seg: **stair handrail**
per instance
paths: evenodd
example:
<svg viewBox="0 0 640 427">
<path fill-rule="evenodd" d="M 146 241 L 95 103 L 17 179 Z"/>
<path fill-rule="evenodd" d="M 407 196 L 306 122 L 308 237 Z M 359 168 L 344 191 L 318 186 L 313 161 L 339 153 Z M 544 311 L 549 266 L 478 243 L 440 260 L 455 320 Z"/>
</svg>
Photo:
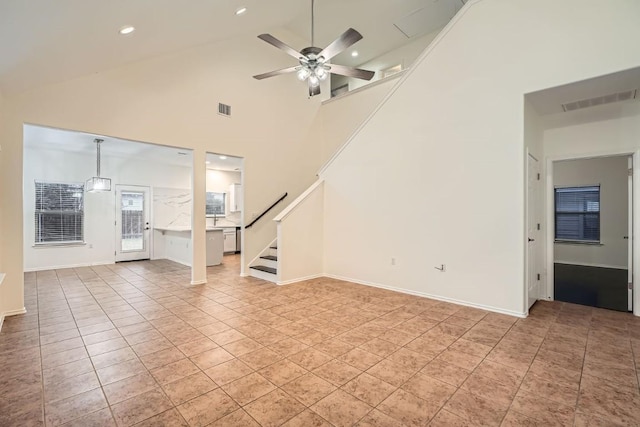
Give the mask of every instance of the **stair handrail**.
<svg viewBox="0 0 640 427">
<path fill-rule="evenodd" d="M 250 228 L 265 215 L 272 209 L 288 196 L 288 192 L 286 192 L 281 196 L 270 206 L 246 226 L 243 228 L 247 229 Z"/>
</svg>

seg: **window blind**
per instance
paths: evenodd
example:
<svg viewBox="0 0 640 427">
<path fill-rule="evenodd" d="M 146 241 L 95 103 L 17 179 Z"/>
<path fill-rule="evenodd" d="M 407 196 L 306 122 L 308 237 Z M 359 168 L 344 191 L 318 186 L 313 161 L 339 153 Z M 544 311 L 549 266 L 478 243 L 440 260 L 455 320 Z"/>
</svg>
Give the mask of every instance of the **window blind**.
<svg viewBox="0 0 640 427">
<path fill-rule="evenodd" d="M 600 186 L 585 186 L 583 187 L 577 187 L 555 188 L 555 238 L 558 240 L 567 240 L 596 242 L 600 241 Z"/>
<path fill-rule="evenodd" d="M 35 243 L 63 243 L 80 242 L 84 241 L 83 232 L 83 208 L 84 184 L 55 183 L 35 181 Z"/>
</svg>

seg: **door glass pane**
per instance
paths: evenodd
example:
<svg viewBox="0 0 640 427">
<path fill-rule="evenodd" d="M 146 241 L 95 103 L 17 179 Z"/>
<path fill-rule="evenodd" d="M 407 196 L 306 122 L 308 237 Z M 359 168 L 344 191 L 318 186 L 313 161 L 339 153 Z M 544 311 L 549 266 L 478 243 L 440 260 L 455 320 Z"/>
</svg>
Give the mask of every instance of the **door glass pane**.
<svg viewBox="0 0 640 427">
<path fill-rule="evenodd" d="M 144 250 L 144 232 L 145 226 L 144 203 L 144 192 L 123 192 L 121 194 L 121 220 L 122 226 L 121 251 L 137 251 Z"/>
</svg>

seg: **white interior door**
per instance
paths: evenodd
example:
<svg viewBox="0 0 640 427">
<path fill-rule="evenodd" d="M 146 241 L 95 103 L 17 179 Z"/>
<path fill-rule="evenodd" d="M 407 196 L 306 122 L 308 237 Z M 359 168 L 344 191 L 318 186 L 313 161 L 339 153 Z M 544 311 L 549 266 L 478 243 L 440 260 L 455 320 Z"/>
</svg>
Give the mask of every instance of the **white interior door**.
<svg viewBox="0 0 640 427">
<path fill-rule="evenodd" d="M 628 168 L 629 172 L 628 177 L 628 232 L 627 236 L 628 254 L 628 311 L 633 311 L 633 237 L 633 159 L 630 155 L 628 159 Z"/>
<path fill-rule="evenodd" d="M 541 234 L 539 228 L 540 221 L 539 208 L 539 187 L 540 183 L 539 166 L 539 161 L 529 154 L 528 159 L 528 181 L 527 204 L 527 221 L 528 249 L 527 254 L 528 258 L 527 263 L 527 289 L 528 309 L 542 296 L 541 289 L 541 278 L 539 248 Z"/>
<path fill-rule="evenodd" d="M 116 261 L 126 261 L 150 259 L 150 246 L 149 242 L 150 230 L 149 201 L 149 196 L 150 192 L 149 187 L 116 185 L 116 192 Z"/>
</svg>

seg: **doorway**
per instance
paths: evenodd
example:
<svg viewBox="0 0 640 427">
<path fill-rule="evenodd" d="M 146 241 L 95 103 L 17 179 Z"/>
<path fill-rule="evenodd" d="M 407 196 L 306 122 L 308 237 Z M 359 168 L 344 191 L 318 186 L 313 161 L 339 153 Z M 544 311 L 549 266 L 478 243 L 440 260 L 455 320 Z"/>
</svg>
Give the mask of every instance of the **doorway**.
<svg viewBox="0 0 640 427">
<path fill-rule="evenodd" d="M 235 275 L 242 275 L 243 245 L 244 189 L 244 158 L 220 153 L 207 152 L 206 157 L 206 218 L 207 240 L 207 266 L 211 267 L 222 263 L 227 271 L 234 271 Z M 220 245 L 215 240 L 218 235 L 215 230 L 222 231 Z"/>
<path fill-rule="evenodd" d="M 553 295 L 555 300 L 620 311 L 632 311 L 633 240 L 632 213 L 632 159 L 629 155 L 553 161 L 553 172 L 551 213 L 553 238 Z"/>
<path fill-rule="evenodd" d="M 150 191 L 149 187 L 139 186 L 117 185 L 116 188 L 116 262 L 123 261 L 144 260 L 150 258 L 150 228 L 149 205 L 149 197 Z"/>
</svg>

